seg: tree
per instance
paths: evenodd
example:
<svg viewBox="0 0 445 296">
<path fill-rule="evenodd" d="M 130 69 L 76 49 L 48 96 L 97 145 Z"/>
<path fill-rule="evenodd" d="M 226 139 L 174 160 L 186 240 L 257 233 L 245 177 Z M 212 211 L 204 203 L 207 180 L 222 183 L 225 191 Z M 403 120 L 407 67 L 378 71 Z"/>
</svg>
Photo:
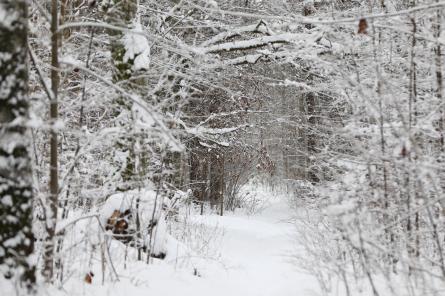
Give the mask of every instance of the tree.
<svg viewBox="0 0 445 296">
<path fill-rule="evenodd" d="M 32 290 L 35 280 L 35 267 L 30 258 L 34 248 L 34 238 L 32 230 L 32 203 L 31 164 L 28 149 L 30 143 L 27 126 L 28 108 L 27 27 L 27 0 L 22 0 L 0 1 L 0 154 L 0 264 L 7 267 L 4 276 L 8 278 L 18 277 L 22 285 Z"/>
<path fill-rule="evenodd" d="M 59 171 L 58 142 L 58 134 L 56 126 L 58 118 L 58 94 L 60 77 L 58 67 L 59 69 L 58 51 L 59 47 L 58 18 L 58 0 L 52 0 L 51 3 L 51 74 L 50 110 L 50 120 L 52 127 L 50 134 L 50 162 L 49 195 L 47 201 L 47 205 L 45 213 L 46 219 L 46 237 L 44 259 L 44 268 L 42 271 L 46 281 L 51 282 L 53 277 L 54 261 L 55 236 L 58 212 L 58 206 L 59 184 L 58 175 Z"/>
</svg>

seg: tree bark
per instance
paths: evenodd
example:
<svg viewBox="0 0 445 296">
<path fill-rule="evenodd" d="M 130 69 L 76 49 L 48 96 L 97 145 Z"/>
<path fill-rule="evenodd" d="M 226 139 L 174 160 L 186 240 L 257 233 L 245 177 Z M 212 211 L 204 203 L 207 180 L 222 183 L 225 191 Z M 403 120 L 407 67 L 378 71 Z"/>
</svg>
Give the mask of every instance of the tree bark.
<svg viewBox="0 0 445 296">
<path fill-rule="evenodd" d="M 135 139 L 131 134 L 135 129 L 122 121 L 118 121 L 117 126 L 124 129 L 125 133 L 117 139 L 116 150 L 128 153 L 123 167 L 119 168 L 122 180 L 122 184 L 118 185 L 118 190 L 123 191 L 134 189 L 138 187 L 138 183 L 135 179 L 137 173 L 135 169 L 137 156 L 134 149 L 135 143 Z M 128 85 L 124 82 L 131 78 L 134 74 L 132 69 L 134 60 L 125 61 L 126 48 L 123 41 L 124 33 L 120 31 L 113 30 L 109 30 L 108 34 L 110 37 L 110 48 L 113 66 L 113 82 L 122 84 L 128 90 Z M 136 15 L 138 2 L 137 0 L 114 0 L 109 3 L 110 6 L 106 8 L 106 13 L 105 18 L 109 24 L 124 28 L 131 29 L 133 21 Z M 127 113 L 127 117 L 130 124 L 134 120 L 132 112 L 132 103 L 123 97 L 119 97 L 116 101 L 114 114 L 117 118 L 122 112 Z"/>
<path fill-rule="evenodd" d="M 0 270 L 4 271 L 4 277 L 9 278 L 17 277 L 22 287 L 25 287 L 34 292 L 35 276 L 35 265 L 29 260 L 34 248 L 34 238 L 32 230 L 32 194 L 31 161 L 27 149 L 30 145 L 30 138 L 26 125 L 28 117 L 28 78 L 27 55 L 27 1 L 23 0 L 0 1 L 0 14 L 7 17 L 0 20 L 0 166 Z"/>
<path fill-rule="evenodd" d="M 48 204 L 46 210 L 46 227 L 47 235 L 45 244 L 44 261 L 44 267 L 42 272 L 46 282 L 51 282 L 53 278 L 54 268 L 54 258 L 55 232 L 57 220 L 59 184 L 58 183 L 58 137 L 55 125 L 58 119 L 58 106 L 59 70 L 58 51 L 59 43 L 57 30 L 58 30 L 58 0 L 52 0 L 51 5 L 51 31 L 52 35 L 51 42 L 51 84 L 52 98 L 50 104 L 50 121 L 53 126 L 50 136 L 50 169 L 49 192 Z"/>
</svg>

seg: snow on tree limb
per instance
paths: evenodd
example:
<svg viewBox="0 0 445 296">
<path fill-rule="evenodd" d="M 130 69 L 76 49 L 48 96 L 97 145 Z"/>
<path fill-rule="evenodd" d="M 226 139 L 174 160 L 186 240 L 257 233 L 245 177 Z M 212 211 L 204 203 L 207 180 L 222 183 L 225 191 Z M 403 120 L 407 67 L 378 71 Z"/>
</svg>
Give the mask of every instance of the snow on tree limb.
<svg viewBox="0 0 445 296">
<path fill-rule="evenodd" d="M 205 41 L 201 44 L 201 47 L 207 47 L 218 42 L 240 35 L 244 33 L 262 33 L 268 35 L 273 35 L 273 32 L 269 29 L 268 25 L 263 21 L 261 20 L 256 24 L 250 25 L 242 27 L 238 27 L 231 30 L 220 33 L 209 39 Z"/>
<path fill-rule="evenodd" d="M 366 14 L 359 15 L 352 17 L 342 18 L 331 20 L 316 19 L 310 17 L 296 16 L 288 17 L 284 16 L 270 15 L 233 11 L 201 6 L 187 0 L 187 3 L 192 6 L 209 12 L 241 17 L 255 19 L 272 20 L 288 22 L 294 24 L 310 24 L 314 25 L 329 24 L 352 23 L 360 21 L 360 19 L 374 19 L 394 17 L 412 14 L 418 12 L 440 8 L 445 7 L 445 1 L 441 1 L 434 3 L 423 5 L 419 5 L 412 8 L 397 11 L 389 13 L 385 12 L 384 13 Z"/>
<path fill-rule="evenodd" d="M 93 71 L 85 67 L 79 63 L 71 60 L 61 60 L 60 63 L 73 67 L 77 68 L 95 77 L 110 87 L 114 89 L 138 106 L 148 114 L 159 127 L 165 136 L 171 146 L 172 150 L 179 151 L 183 150 L 182 146 L 172 134 L 162 121 L 162 116 L 137 96 L 128 92 L 117 85 L 111 82 L 97 74 Z"/>
<path fill-rule="evenodd" d="M 209 46 L 201 49 L 199 52 L 206 53 L 212 53 L 228 51 L 243 50 L 258 48 L 271 44 L 280 43 L 289 43 L 297 41 L 301 41 L 306 40 L 303 38 L 307 38 L 307 35 L 305 34 L 283 33 L 285 34 L 280 34 L 255 38 L 248 40 L 235 41 L 214 45 Z"/>
</svg>

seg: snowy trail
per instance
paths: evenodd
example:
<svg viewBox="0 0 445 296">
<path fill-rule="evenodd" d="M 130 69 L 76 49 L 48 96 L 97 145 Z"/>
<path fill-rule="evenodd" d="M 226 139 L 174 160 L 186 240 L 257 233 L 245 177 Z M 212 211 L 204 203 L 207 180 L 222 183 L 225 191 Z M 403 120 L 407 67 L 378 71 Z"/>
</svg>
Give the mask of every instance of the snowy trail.
<svg viewBox="0 0 445 296">
<path fill-rule="evenodd" d="M 321 295 L 320 290 L 315 279 L 311 276 L 301 272 L 291 263 L 289 257 L 296 248 L 292 238 L 293 233 L 293 226 L 288 222 L 291 214 L 285 201 L 277 200 L 260 214 L 249 216 L 205 216 L 198 218 L 212 225 L 217 224 L 225 229 L 224 239 L 222 243 L 222 257 L 227 266 L 226 273 L 209 277 L 203 280 L 208 280 L 212 288 L 212 295 L 275 296 L 310 296 Z M 207 288 L 198 286 L 194 288 L 203 291 Z"/>
<path fill-rule="evenodd" d="M 101 295 L 112 296 L 116 295 L 149 296 L 259 296 L 318 296 L 322 294 L 315 278 L 298 270 L 296 266 L 291 262 L 290 257 L 299 248 L 295 244 L 293 226 L 289 221 L 292 215 L 285 201 L 275 198 L 269 206 L 259 214 L 250 216 L 239 214 L 229 214 L 222 217 L 215 215 L 192 216 L 191 219 L 212 229 L 216 226 L 225 230 L 220 246 L 216 246 L 221 249 L 221 258 L 215 261 L 206 259 L 200 261 L 199 272 L 201 276 L 194 276 L 190 268 L 176 268 L 174 262 L 159 261 L 155 264 L 148 266 L 143 262 L 136 262 L 129 266 L 127 270 L 120 270 L 120 281 L 101 285 L 99 280 L 90 285 L 74 280 L 64 286 L 69 295 L 96 296 Z M 54 295 L 67 295 L 59 292 L 54 292 Z"/>
</svg>

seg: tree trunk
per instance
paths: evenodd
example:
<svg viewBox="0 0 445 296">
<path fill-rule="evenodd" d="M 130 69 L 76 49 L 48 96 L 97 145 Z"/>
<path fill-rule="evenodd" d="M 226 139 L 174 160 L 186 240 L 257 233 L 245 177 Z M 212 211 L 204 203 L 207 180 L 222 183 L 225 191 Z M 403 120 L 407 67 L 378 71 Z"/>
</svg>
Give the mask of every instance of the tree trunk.
<svg viewBox="0 0 445 296">
<path fill-rule="evenodd" d="M 0 270 L 4 271 L 4 276 L 8 278 L 17 277 L 22 286 L 26 286 L 30 291 L 34 291 L 35 275 L 35 267 L 28 258 L 33 253 L 34 239 L 32 228 L 32 205 L 31 162 L 27 149 L 30 145 L 26 123 L 28 116 L 28 93 L 27 42 L 27 1 L 23 0 L 0 1 L 0 14 L 8 16 L 0 21 L 0 55 L 2 59 L 0 65 L 0 211 L 2 218 L 0 222 Z M 5 219 L 8 215 L 11 219 Z"/>
<path fill-rule="evenodd" d="M 441 45 L 438 43 L 434 49 L 435 59 L 436 86 L 436 95 L 438 100 L 442 105 L 443 95 L 443 79 L 442 70 Z M 444 108 L 443 105 L 440 109 L 440 113 L 441 115 L 439 123 L 440 135 L 440 150 L 444 153 L 445 139 L 444 141 L 445 133 L 445 115 Z M 434 26 L 434 34 L 435 38 L 439 38 L 441 30 L 441 24 L 440 26 L 441 18 L 441 12 L 438 10 L 436 13 L 436 22 Z"/>
<path fill-rule="evenodd" d="M 59 187 L 58 182 L 58 140 L 57 131 L 53 126 L 50 137 L 50 170 L 49 191 L 48 206 L 46 212 L 46 227 L 47 235 L 45 244 L 44 261 L 44 268 L 42 271 L 46 282 L 51 282 L 53 277 L 54 267 L 54 258 L 55 232 L 57 220 Z M 50 104 L 50 120 L 53 125 L 55 124 L 58 118 L 58 100 L 57 102 L 59 83 L 59 74 L 58 70 L 59 66 L 58 57 L 58 16 L 58 0 L 52 0 L 51 15 L 51 31 L 52 35 L 51 44 L 51 84 L 52 96 Z"/>
<path fill-rule="evenodd" d="M 210 193 L 209 197 L 211 206 L 215 207 L 219 204 L 221 204 L 224 184 L 224 174 L 223 157 L 223 153 L 220 151 L 211 151 L 210 159 L 209 160 L 211 164 L 211 170 L 209 171 L 210 179 Z"/>
<path fill-rule="evenodd" d="M 307 144 L 307 161 L 308 165 L 307 172 L 308 181 L 313 183 L 317 183 L 321 180 L 319 179 L 317 170 L 314 167 L 314 163 L 312 159 L 317 152 L 317 145 L 318 145 L 316 132 L 315 132 L 317 124 L 316 106 L 317 104 L 316 95 L 314 92 L 310 92 L 307 94 L 305 94 L 306 112 L 308 126 L 306 127 L 307 131 L 306 130 Z"/>
<path fill-rule="evenodd" d="M 118 190 L 125 191 L 137 188 L 139 186 L 135 180 L 137 173 L 135 169 L 137 156 L 134 149 L 135 143 L 134 137 L 130 134 L 135 130 L 132 126 L 123 121 L 119 121 L 116 125 L 126 131 L 117 139 L 116 150 L 128 153 L 125 164 L 119 169 L 123 184 L 118 185 Z M 133 60 L 125 61 L 126 48 L 123 39 L 125 33 L 115 30 L 109 30 L 108 34 L 110 37 L 110 48 L 113 66 L 113 82 L 122 84 L 124 88 L 129 89 L 125 82 L 134 76 L 133 68 Z M 137 0 L 114 0 L 109 3 L 110 6 L 106 8 L 106 13 L 105 18 L 109 24 L 119 27 L 131 29 L 133 21 L 136 15 L 138 2 Z M 117 117 L 121 114 L 127 114 L 122 118 L 127 118 L 129 123 L 134 122 L 132 111 L 132 103 L 127 98 L 121 97 L 116 100 L 114 115 Z"/>
</svg>

